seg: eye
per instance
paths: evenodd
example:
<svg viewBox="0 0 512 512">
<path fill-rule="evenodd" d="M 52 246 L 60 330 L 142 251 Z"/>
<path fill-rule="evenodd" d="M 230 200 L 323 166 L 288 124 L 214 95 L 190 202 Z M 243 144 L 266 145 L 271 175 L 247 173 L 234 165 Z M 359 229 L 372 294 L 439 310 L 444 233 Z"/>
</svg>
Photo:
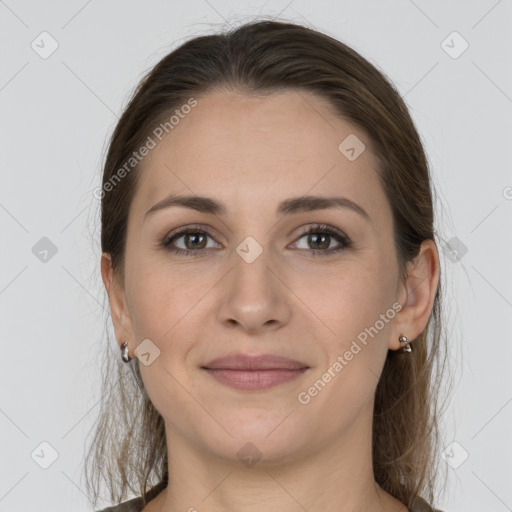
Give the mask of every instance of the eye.
<svg viewBox="0 0 512 512">
<path fill-rule="evenodd" d="M 324 224 L 311 226 L 303 230 L 299 240 L 306 237 L 306 244 L 307 244 L 313 247 L 313 254 L 330 255 L 335 254 L 352 246 L 351 242 L 348 237 L 341 232 L 334 228 Z M 338 243 L 339 247 L 332 249 L 329 248 L 333 239 Z"/>
<path fill-rule="evenodd" d="M 197 256 L 212 248 L 220 248 L 220 244 L 215 244 L 208 246 L 207 238 L 214 239 L 203 226 L 188 226 L 166 237 L 161 244 L 165 249 L 178 255 L 191 256 Z M 313 254 L 330 255 L 337 253 L 352 246 L 352 244 L 348 237 L 341 232 L 334 228 L 324 224 L 319 225 L 310 226 L 303 230 L 298 240 L 307 237 L 306 243 L 311 245 Z M 339 247 L 335 248 L 329 248 L 333 239 L 338 243 Z M 181 248 L 176 242 L 183 239 Z M 306 250 L 309 248 L 305 248 L 298 247 L 302 250 Z"/>
<path fill-rule="evenodd" d="M 189 226 L 167 237 L 162 243 L 163 247 L 172 252 L 179 255 L 192 256 L 192 253 L 201 253 L 212 246 L 207 246 L 207 238 L 213 238 L 201 227 Z M 177 247 L 179 248 L 172 247 L 178 239 L 183 239 L 184 248 Z"/>
</svg>

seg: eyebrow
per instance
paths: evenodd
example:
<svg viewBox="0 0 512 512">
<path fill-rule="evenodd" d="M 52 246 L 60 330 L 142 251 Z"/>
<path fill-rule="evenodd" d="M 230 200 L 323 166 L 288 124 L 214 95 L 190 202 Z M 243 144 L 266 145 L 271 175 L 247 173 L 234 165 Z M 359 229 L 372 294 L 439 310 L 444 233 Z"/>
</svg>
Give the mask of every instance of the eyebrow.
<svg viewBox="0 0 512 512">
<path fill-rule="evenodd" d="M 368 213 L 359 205 L 348 198 L 335 196 L 333 197 L 327 197 L 310 195 L 287 199 L 281 202 L 276 210 L 276 214 L 292 214 L 332 208 L 338 208 L 349 209 L 357 213 L 371 223 L 371 219 Z M 196 210 L 203 213 L 218 215 L 226 215 L 228 211 L 227 207 L 222 203 L 212 198 L 201 196 L 190 195 L 186 196 L 170 195 L 157 203 L 148 210 L 144 216 L 144 220 L 150 215 L 156 212 L 167 208 L 179 206 Z"/>
</svg>

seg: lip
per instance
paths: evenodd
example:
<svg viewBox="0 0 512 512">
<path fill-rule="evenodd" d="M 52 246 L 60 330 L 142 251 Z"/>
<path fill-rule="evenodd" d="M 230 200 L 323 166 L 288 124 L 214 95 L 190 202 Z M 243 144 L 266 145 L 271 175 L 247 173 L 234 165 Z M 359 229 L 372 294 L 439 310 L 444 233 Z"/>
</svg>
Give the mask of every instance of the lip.
<svg viewBox="0 0 512 512">
<path fill-rule="evenodd" d="M 280 356 L 268 355 L 248 356 L 241 353 L 216 359 L 201 367 L 211 376 L 224 385 L 240 390 L 263 390 L 296 379 L 310 367 L 301 362 Z"/>
<path fill-rule="evenodd" d="M 215 359 L 204 365 L 203 368 L 210 369 L 243 370 L 299 370 L 308 368 L 309 366 L 298 361 L 284 357 L 269 354 L 257 355 L 235 354 Z"/>
</svg>

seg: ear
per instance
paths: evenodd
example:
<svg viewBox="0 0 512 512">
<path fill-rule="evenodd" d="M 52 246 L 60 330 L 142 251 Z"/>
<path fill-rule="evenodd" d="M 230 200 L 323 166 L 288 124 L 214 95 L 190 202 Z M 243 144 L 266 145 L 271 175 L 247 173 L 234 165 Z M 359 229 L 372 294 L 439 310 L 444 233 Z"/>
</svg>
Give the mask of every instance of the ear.
<svg viewBox="0 0 512 512">
<path fill-rule="evenodd" d="M 113 272 L 111 256 L 107 253 L 103 253 L 101 259 L 101 273 L 103 282 L 109 297 L 110 308 L 114 330 L 117 341 L 120 347 L 126 341 L 134 340 L 133 330 L 123 286 L 116 277 Z"/>
<path fill-rule="evenodd" d="M 426 328 L 432 309 L 439 281 L 440 272 L 438 251 L 435 242 L 429 239 L 422 242 L 419 253 L 415 259 L 407 264 L 407 276 L 404 283 L 400 284 L 399 289 L 398 302 L 402 305 L 402 309 L 396 314 L 393 330 L 393 336 L 389 343 L 389 349 L 396 350 L 402 348 L 398 338 L 402 335 L 407 337 L 409 341 L 416 339 Z"/>
</svg>

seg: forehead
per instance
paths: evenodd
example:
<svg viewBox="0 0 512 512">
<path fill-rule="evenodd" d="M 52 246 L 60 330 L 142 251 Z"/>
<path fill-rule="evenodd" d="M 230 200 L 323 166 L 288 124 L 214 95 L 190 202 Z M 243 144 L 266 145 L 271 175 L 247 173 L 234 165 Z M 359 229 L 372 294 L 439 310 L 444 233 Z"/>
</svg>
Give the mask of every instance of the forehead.
<svg viewBox="0 0 512 512">
<path fill-rule="evenodd" d="M 156 202 L 171 193 L 206 195 L 215 197 L 240 213 L 241 208 L 261 208 L 261 204 L 277 203 L 287 198 L 309 194 L 332 195 L 336 192 L 361 204 L 369 213 L 389 208 L 377 175 L 377 164 L 369 137 L 359 128 L 337 115 L 327 101 L 308 92 L 288 90 L 264 96 L 248 95 L 240 92 L 216 91 L 197 98 L 197 105 L 191 109 L 155 147 L 143 163 L 133 209 L 142 215 Z M 349 159 L 344 151 L 349 146 L 355 146 L 355 151 L 360 152 L 363 144 L 365 148 L 355 159 Z"/>
</svg>

